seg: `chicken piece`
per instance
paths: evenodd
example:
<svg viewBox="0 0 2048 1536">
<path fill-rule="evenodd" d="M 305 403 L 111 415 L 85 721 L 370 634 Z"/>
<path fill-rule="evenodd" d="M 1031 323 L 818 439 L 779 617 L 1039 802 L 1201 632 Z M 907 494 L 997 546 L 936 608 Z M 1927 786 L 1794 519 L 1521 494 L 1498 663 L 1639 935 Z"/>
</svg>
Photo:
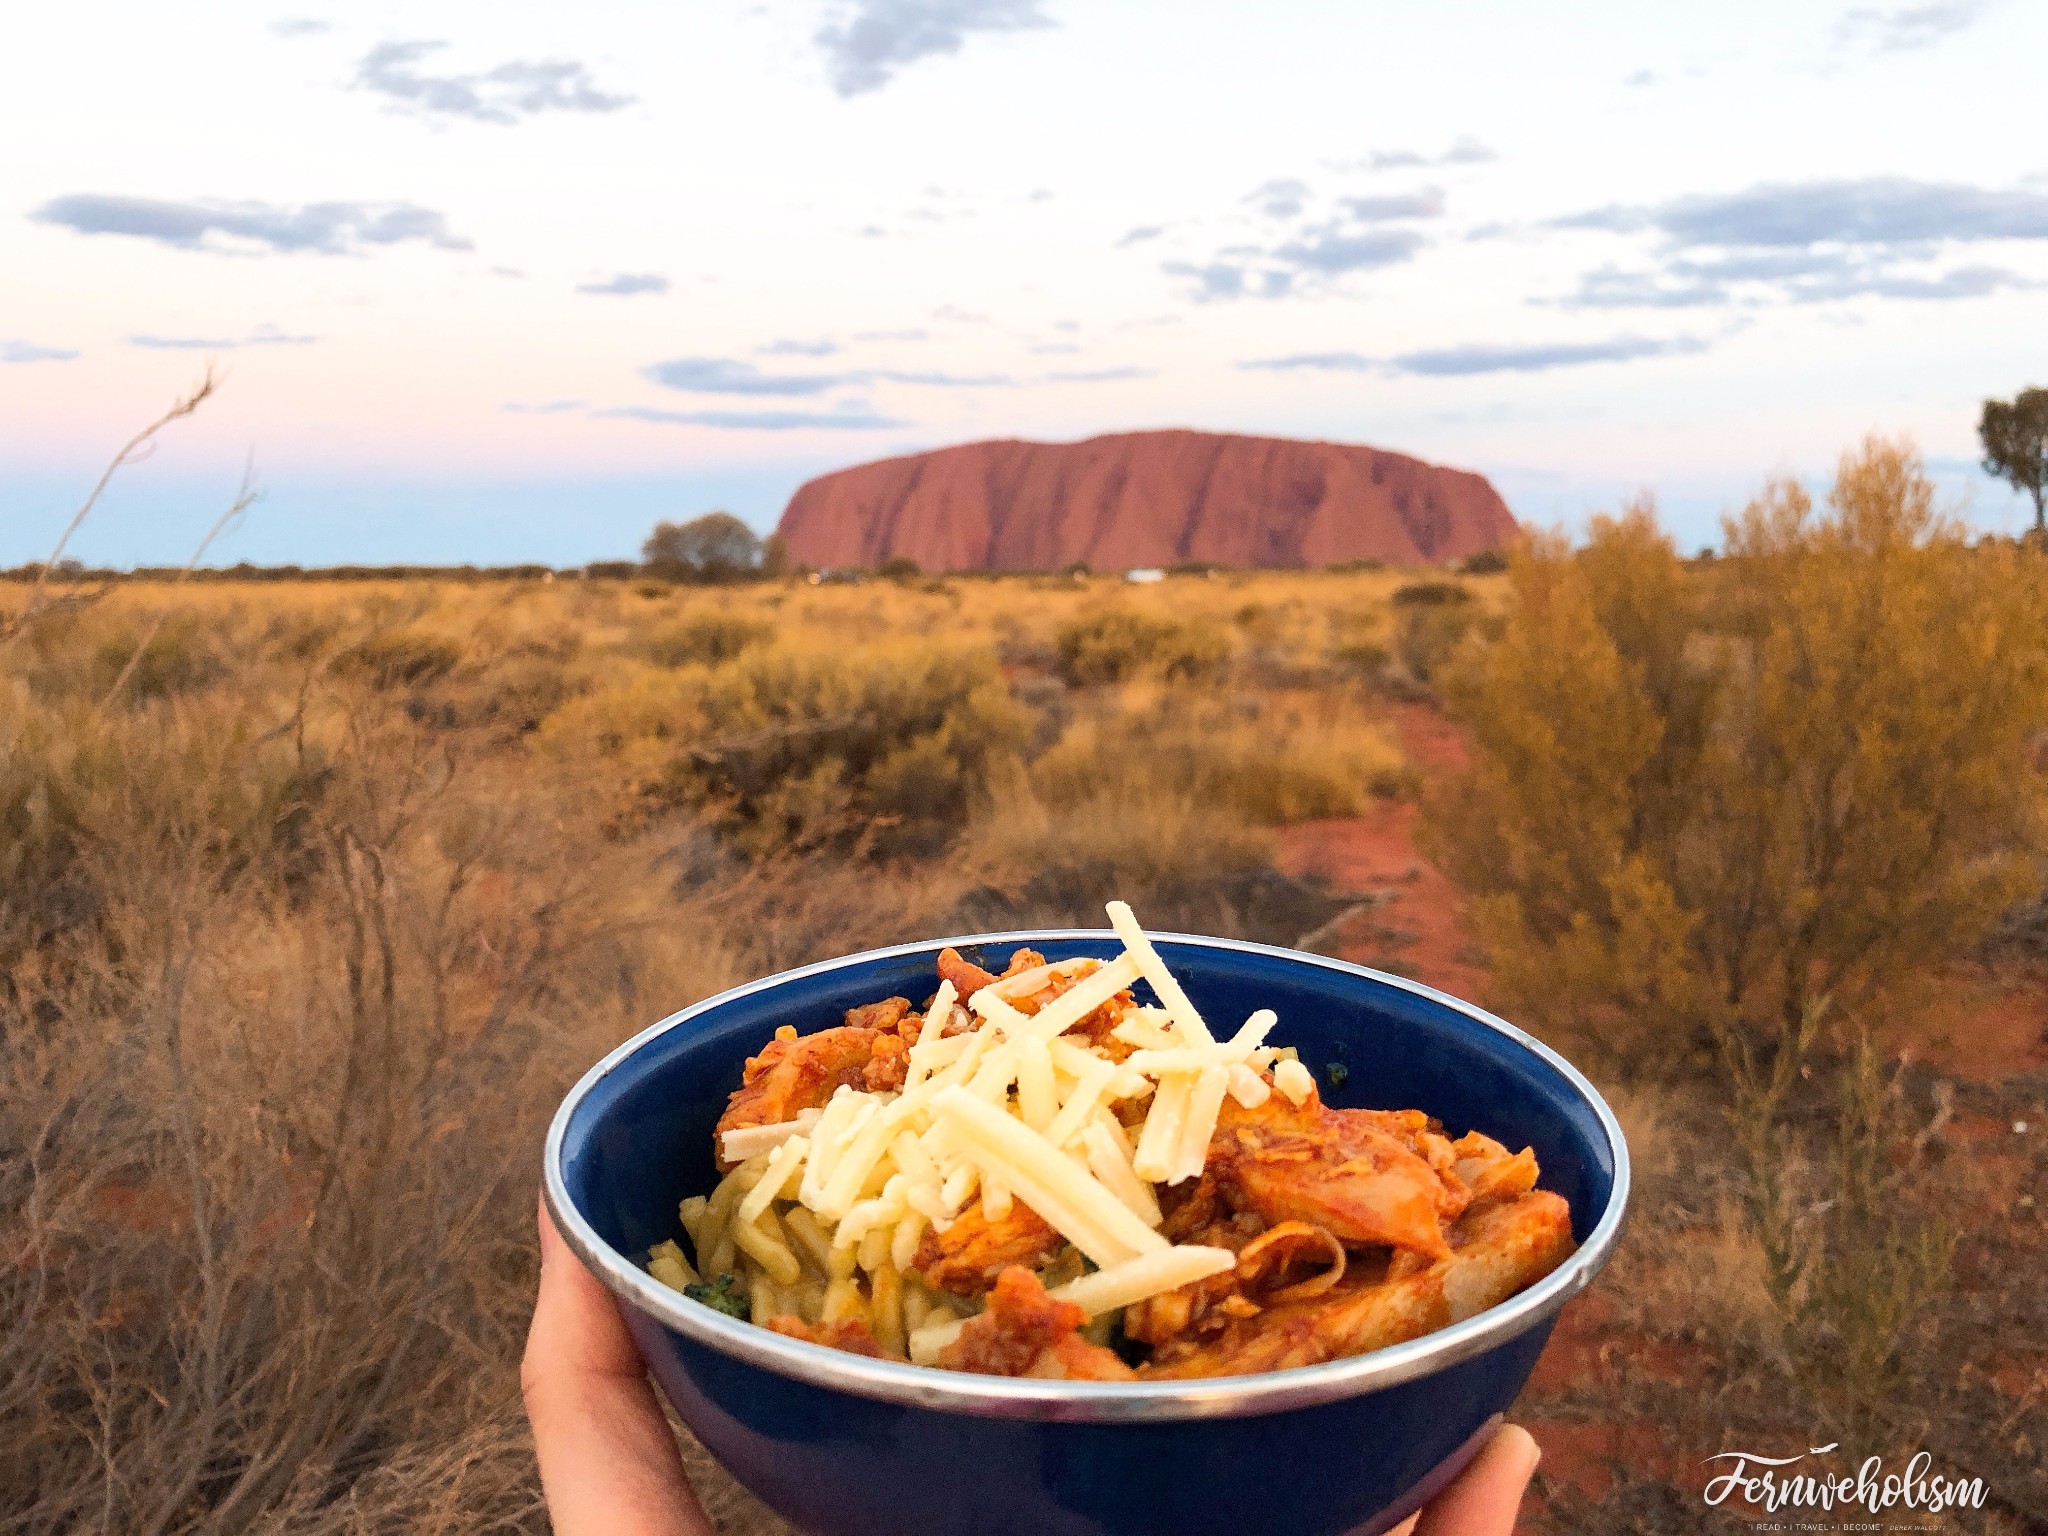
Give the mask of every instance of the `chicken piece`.
<svg viewBox="0 0 2048 1536">
<path fill-rule="evenodd" d="M 941 979 L 952 982 L 957 996 L 963 1003 L 976 992 L 998 980 L 996 976 L 962 957 L 957 950 L 949 946 L 941 951 L 937 961 L 937 970 Z"/>
<path fill-rule="evenodd" d="M 841 1026 L 799 1037 L 792 1026 L 783 1026 L 763 1052 L 745 1063 L 742 1086 L 732 1096 L 714 1131 L 714 1147 L 721 1147 L 723 1133 L 743 1127 L 784 1123 L 805 1109 L 822 1108 L 841 1085 L 865 1088 L 865 1073 L 880 1035 L 873 1029 Z M 730 1167 L 720 1154 L 720 1168 Z"/>
<path fill-rule="evenodd" d="M 882 1093 L 901 1090 L 907 1081 L 911 1043 L 898 1034 L 884 1034 L 877 1037 L 871 1058 L 862 1073 L 862 1085 L 870 1092 Z"/>
<path fill-rule="evenodd" d="M 1037 1275 L 1020 1265 L 1003 1269 L 990 1293 L 987 1310 L 967 1321 L 956 1339 L 939 1353 L 939 1364 L 947 1369 L 1002 1376 L 1026 1376 L 1043 1379 L 1132 1380 L 1135 1373 L 1107 1348 L 1089 1343 L 1077 1333 L 1086 1318 L 1080 1306 L 1052 1299 Z"/>
<path fill-rule="evenodd" d="M 927 1227 L 913 1263 L 930 1287 L 962 1295 L 978 1294 L 990 1287 L 1004 1270 L 1012 1266 L 1039 1267 L 1059 1251 L 1065 1241 L 1056 1230 L 1020 1199 L 1013 1199 L 1009 1213 L 1000 1221 L 989 1221 L 978 1198 L 942 1233 Z"/>
<path fill-rule="evenodd" d="M 1157 1347 L 1182 1338 L 1213 1336 L 1236 1320 L 1253 1317 L 1272 1305 L 1323 1294 L 1342 1281 L 1350 1262 L 1344 1246 L 1328 1231 L 1296 1220 L 1268 1228 L 1256 1214 L 1247 1212 L 1221 1220 L 1177 1240 L 1181 1242 L 1228 1248 L 1239 1255 L 1236 1267 L 1149 1298 L 1125 1308 L 1122 1328 L 1128 1337 Z"/>
<path fill-rule="evenodd" d="M 1211 1342 L 1177 1341 L 1160 1349 L 1142 1371 L 1143 1377 L 1177 1379 L 1247 1374 L 1318 1364 L 1403 1342 L 1463 1320 L 1514 1295 L 1555 1269 L 1574 1249 L 1567 1203 L 1554 1193 L 1536 1190 L 1511 1203 L 1493 1205 L 1456 1224 L 1451 1255 L 1397 1279 L 1382 1279 L 1368 1272 L 1348 1277 L 1322 1297 L 1287 1303 L 1232 1324 Z"/>
<path fill-rule="evenodd" d="M 1538 1176 L 1538 1164 L 1532 1148 L 1525 1147 L 1520 1153 L 1510 1154 L 1504 1145 L 1475 1131 L 1449 1145 L 1456 1160 L 1453 1171 L 1470 1192 L 1469 1210 L 1484 1204 L 1515 1200 L 1533 1190 Z"/>
<path fill-rule="evenodd" d="M 883 1358 L 883 1352 L 864 1317 L 846 1318 L 834 1323 L 811 1324 L 796 1316 L 783 1315 L 769 1318 L 764 1326 L 785 1336 L 872 1358 Z"/>
<path fill-rule="evenodd" d="M 1136 1005 L 1134 995 L 1126 988 L 1092 1010 L 1067 1031 L 1066 1038 L 1090 1047 L 1114 1061 L 1121 1062 L 1137 1048 L 1115 1038 L 1112 1032 Z M 1038 990 L 1024 998 L 1012 999 L 1013 1005 L 1028 1016 L 1037 1014 L 1100 967 L 1100 962 L 1092 961 L 1068 973 L 1051 976 Z"/>
<path fill-rule="evenodd" d="M 1441 1154 L 1426 1156 L 1415 1148 L 1416 1132 L 1396 1114 L 1391 1123 L 1384 1112 L 1328 1109 L 1314 1096 L 1297 1108 L 1275 1093 L 1253 1110 L 1224 1099 L 1206 1170 L 1215 1175 L 1223 1200 L 1232 1210 L 1254 1212 L 1273 1225 L 1296 1220 L 1327 1230 L 1348 1247 L 1386 1244 L 1440 1258 L 1450 1253 L 1441 1225 L 1460 1214 L 1470 1197 L 1453 1172 L 1447 1142 Z"/>
</svg>

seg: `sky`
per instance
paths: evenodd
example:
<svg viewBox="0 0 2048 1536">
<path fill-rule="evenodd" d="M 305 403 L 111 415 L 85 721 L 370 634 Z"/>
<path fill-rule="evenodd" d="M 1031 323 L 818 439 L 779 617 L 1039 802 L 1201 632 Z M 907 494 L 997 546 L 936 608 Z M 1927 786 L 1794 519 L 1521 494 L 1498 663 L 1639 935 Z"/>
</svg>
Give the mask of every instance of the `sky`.
<svg viewBox="0 0 2048 1536">
<path fill-rule="evenodd" d="M 1824 487 L 1836 458 L 1872 430 L 1912 437 L 1956 512 L 1985 528 L 2019 529 L 2031 510 L 1975 466 L 1980 402 L 2048 379 L 2048 146 L 2037 121 L 2048 6 L 2003 0 L 1872 6 L 1728 0 L 1716 7 L 1356 0 L 799 0 L 535 5 L 217 0 L 199 9 L 81 1 L 15 15 L 0 63 L 0 565 L 44 557 L 115 447 L 213 364 L 221 392 L 116 479 L 68 552 L 95 565 L 183 563 L 251 467 L 263 497 L 209 553 L 209 562 L 577 562 L 630 556 L 652 523 L 724 506 L 765 531 L 805 478 L 863 460 L 993 436 L 1063 440 L 1164 425 L 1359 441 L 1488 474 L 1526 524 L 1572 526 L 1645 490 L 1689 549 L 1774 474 Z"/>
</svg>

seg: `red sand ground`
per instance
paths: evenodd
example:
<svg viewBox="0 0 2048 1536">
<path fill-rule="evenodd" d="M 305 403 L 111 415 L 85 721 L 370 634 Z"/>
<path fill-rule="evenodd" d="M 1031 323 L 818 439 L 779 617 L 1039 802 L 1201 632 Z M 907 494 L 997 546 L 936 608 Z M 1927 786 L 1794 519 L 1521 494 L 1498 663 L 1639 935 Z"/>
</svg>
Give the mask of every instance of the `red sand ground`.
<svg viewBox="0 0 2048 1536">
<path fill-rule="evenodd" d="M 1459 996 L 1484 1002 L 1489 976 L 1467 930 L 1463 894 L 1421 856 L 1416 841 L 1419 807 L 1406 801 L 1381 804 L 1365 817 L 1311 823 L 1286 829 L 1281 838 L 1281 865 L 1289 874 L 1320 874 L 1336 889 L 1361 893 L 1371 903 L 1336 923 L 1331 948 L 1342 957 L 1408 976 Z M 1632 1372 L 1648 1371 L 1684 1383 L 1701 1363 L 1668 1344 L 1634 1334 L 1618 1323 L 1609 1299 L 1595 1290 L 1565 1307 L 1517 1412 L 1544 1450 L 1542 1474 L 1552 1508 L 1571 1499 L 1598 1500 L 1612 1487 L 1614 1465 L 1640 1468 L 1686 1486 L 1701 1479 L 1698 1467 L 1671 1465 L 1654 1426 L 1643 1422 L 1553 1422 L 1544 1417 L 1544 1402 L 1568 1386 L 1608 1377 L 1624 1355 Z M 2048 1064 L 2048 975 L 1977 977 L 1953 1024 L 1915 1047 L 1930 1066 L 1969 1081 L 1989 1082 Z M 1969 1146 L 1984 1165 L 1983 1219 L 2005 1219 L 2018 1198 L 2022 1160 L 2009 1153 L 2011 1126 L 1963 1116 L 1948 1129 L 1952 1143 Z M 1469 752 L 1459 731 L 1427 705 L 1399 706 L 1394 720 L 1403 750 L 1423 774 L 1455 773 L 1466 766 Z M 2048 1389 L 2048 1354 L 2010 1362 L 1999 1385 L 2019 1398 Z"/>
<path fill-rule="evenodd" d="M 1338 923 L 1334 948 L 1341 957 L 1411 977 L 1461 997 L 1483 1002 L 1489 978 L 1464 923 L 1463 894 L 1420 854 L 1416 839 L 1420 808 L 1411 801 L 1384 802 L 1363 818 L 1313 822 L 1285 829 L 1281 839 L 1281 867 L 1292 875 L 1321 875 L 1333 888 L 1375 897 L 1372 907 Z M 1628 1335 L 1614 1323 L 1612 1305 L 1602 1296 L 1590 1293 L 1567 1306 L 1535 1371 L 1519 1415 L 1542 1447 L 1544 1479 L 1553 1486 L 1598 1499 L 1611 1487 L 1610 1463 L 1650 1464 L 1661 1454 L 1653 1428 L 1647 1425 L 1544 1422 L 1539 1415 L 1542 1398 L 1590 1374 L 1605 1375 L 1614 1349 L 1624 1349 L 1640 1362 L 1646 1341 Z M 1400 705 L 1394 720 L 1403 751 L 1423 774 L 1459 772 L 1469 760 L 1462 734 L 1434 710 L 1422 705 Z"/>
</svg>

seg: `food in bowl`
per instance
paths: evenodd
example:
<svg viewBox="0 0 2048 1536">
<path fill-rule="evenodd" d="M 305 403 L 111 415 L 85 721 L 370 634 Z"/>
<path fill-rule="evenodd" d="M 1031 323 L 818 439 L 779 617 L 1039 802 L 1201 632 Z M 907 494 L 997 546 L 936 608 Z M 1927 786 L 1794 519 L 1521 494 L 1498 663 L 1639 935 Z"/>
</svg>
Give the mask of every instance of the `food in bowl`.
<svg viewBox="0 0 2048 1536">
<path fill-rule="evenodd" d="M 1021 947 L 998 976 L 945 949 L 928 999 L 886 998 L 848 1010 L 842 1024 L 804 1036 L 785 1025 L 747 1065 L 713 1134 L 720 1184 L 679 1206 L 692 1257 L 671 1239 L 649 1253 L 649 1273 L 697 1301 L 786 1335 L 862 1355 L 982 1374 L 1070 1380 L 1139 1381 L 1247 1375 L 1321 1363 L 1413 1339 L 1496 1305 L 1550 1273 L 1574 1251 L 1566 1200 L 1541 1188 L 1533 1149 L 1514 1152 L 1475 1129 L 1453 1140 L 1423 1110 L 1330 1109 L 1305 1065 L 1269 1038 L 1279 1020 L 1263 1008 L 1220 1039 L 1188 998 L 1123 902 L 1108 905 L 1121 954 L 1051 963 Z"/>
</svg>

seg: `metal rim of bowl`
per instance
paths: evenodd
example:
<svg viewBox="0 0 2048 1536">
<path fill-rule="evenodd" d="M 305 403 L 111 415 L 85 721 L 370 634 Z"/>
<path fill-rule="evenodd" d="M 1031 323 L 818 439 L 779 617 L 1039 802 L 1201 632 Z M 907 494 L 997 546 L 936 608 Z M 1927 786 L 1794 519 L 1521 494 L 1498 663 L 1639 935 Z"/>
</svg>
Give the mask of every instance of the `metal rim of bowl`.
<svg viewBox="0 0 2048 1536">
<path fill-rule="evenodd" d="M 1086 1422 L 1151 1422 L 1248 1416 L 1309 1407 L 1397 1385 L 1476 1356 L 1554 1316 L 1607 1263 L 1620 1237 L 1631 1191 L 1631 1162 L 1621 1126 L 1603 1097 L 1569 1061 L 1525 1031 L 1456 997 L 1416 982 L 1332 958 L 1249 942 L 1161 932 L 1150 935 L 1163 943 L 1267 956 L 1363 978 L 1438 1002 L 1499 1033 L 1552 1066 L 1591 1107 L 1605 1132 L 1615 1165 L 1607 1205 L 1584 1242 L 1564 1264 L 1530 1288 L 1473 1317 L 1402 1344 L 1321 1364 L 1253 1375 L 1140 1383 L 1071 1382 L 985 1376 L 864 1357 L 793 1339 L 691 1301 L 659 1282 L 603 1240 L 572 1203 L 561 1170 L 561 1154 L 570 1119 L 591 1089 L 652 1040 L 728 1003 L 794 980 L 874 961 L 965 946 L 1118 940 L 1107 930 L 1045 929 L 956 937 L 892 946 L 793 969 L 727 990 L 662 1019 L 616 1047 L 589 1070 L 563 1100 L 550 1125 L 544 1149 L 543 1198 L 564 1241 L 608 1288 L 633 1307 L 699 1344 L 796 1380 L 873 1399 L 979 1416 Z"/>
</svg>

